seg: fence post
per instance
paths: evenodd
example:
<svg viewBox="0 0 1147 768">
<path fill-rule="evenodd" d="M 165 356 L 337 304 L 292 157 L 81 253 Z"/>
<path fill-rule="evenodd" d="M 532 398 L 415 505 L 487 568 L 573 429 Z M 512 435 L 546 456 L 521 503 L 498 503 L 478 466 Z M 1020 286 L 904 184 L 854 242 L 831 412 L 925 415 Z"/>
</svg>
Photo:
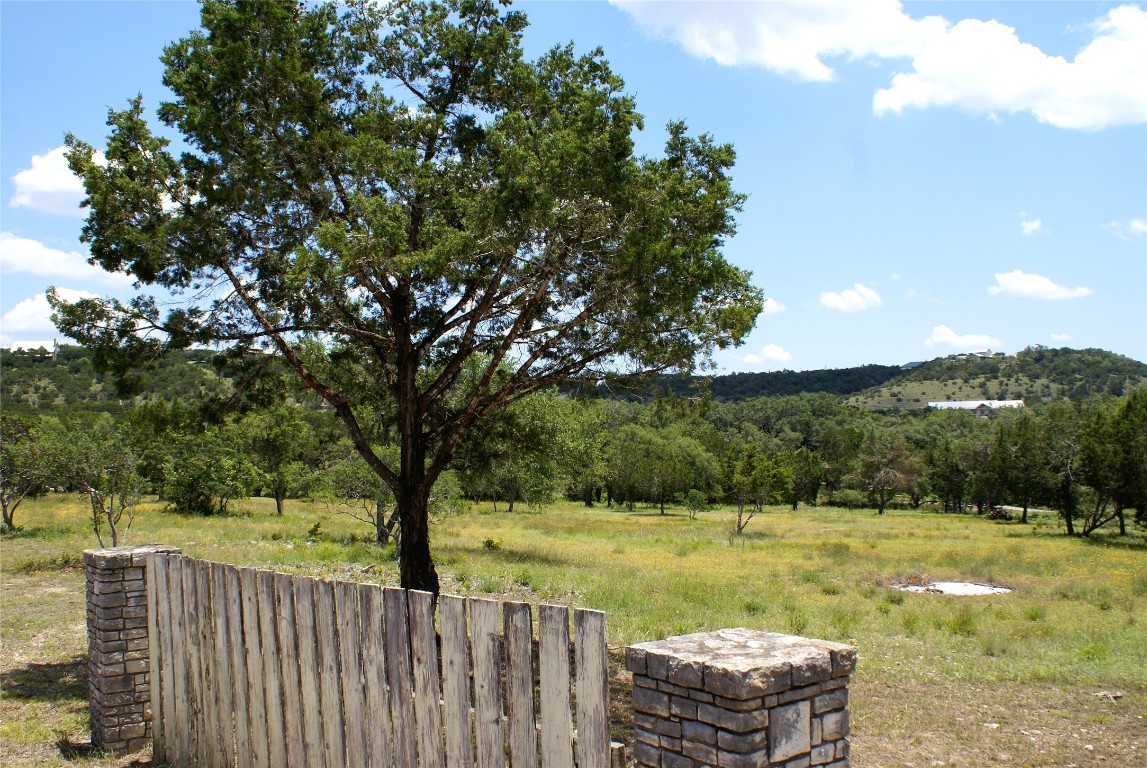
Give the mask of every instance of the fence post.
<svg viewBox="0 0 1147 768">
<path fill-rule="evenodd" d="M 147 600 L 147 557 L 153 553 L 180 554 L 180 548 L 157 545 L 147 545 L 88 550 L 84 552 L 86 583 L 86 605 L 89 660 L 89 701 L 92 744 L 119 755 L 137 752 L 149 742 L 151 718 Z"/>
<path fill-rule="evenodd" d="M 787 635 L 743 629 L 725 629 L 626 647 L 626 666 L 633 674 L 634 740 L 633 756 L 637 765 L 646 768 L 696 768 L 703 765 L 724 768 L 803 768 L 807 766 L 849 767 L 848 681 L 856 662 L 856 648 L 842 644 Z"/>
</svg>

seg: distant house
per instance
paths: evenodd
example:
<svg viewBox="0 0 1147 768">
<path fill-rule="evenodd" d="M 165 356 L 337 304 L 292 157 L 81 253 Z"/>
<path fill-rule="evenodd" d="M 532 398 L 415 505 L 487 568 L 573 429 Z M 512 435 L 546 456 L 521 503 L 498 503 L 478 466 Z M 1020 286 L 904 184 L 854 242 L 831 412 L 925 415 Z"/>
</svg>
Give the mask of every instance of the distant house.
<svg viewBox="0 0 1147 768">
<path fill-rule="evenodd" d="M 979 418 L 989 418 L 995 410 L 1003 408 L 1024 408 L 1024 400 L 971 400 L 969 401 L 937 401 L 928 403 L 928 407 L 941 410 L 950 409 L 970 410 Z"/>
<path fill-rule="evenodd" d="M 998 352 L 994 352 L 990 349 L 979 349 L 977 350 L 972 350 L 962 355 L 958 355 L 955 357 L 961 357 L 967 361 L 974 361 L 988 359 L 997 359 L 1006 357 L 1005 353 Z"/>
</svg>

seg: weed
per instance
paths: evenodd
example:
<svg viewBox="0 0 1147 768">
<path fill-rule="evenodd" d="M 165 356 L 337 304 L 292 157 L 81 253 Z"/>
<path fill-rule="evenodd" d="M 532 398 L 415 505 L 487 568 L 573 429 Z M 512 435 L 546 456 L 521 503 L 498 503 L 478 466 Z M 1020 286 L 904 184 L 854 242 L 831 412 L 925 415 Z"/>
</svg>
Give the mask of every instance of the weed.
<svg viewBox="0 0 1147 768">
<path fill-rule="evenodd" d="M 493 538 L 486 538 L 483 543 L 483 547 L 485 550 L 494 552 L 503 550 L 502 543 L 498 540 Z"/>
<path fill-rule="evenodd" d="M 968 605 L 964 604 L 959 607 L 954 614 L 949 617 L 944 623 L 945 628 L 954 635 L 966 637 L 974 636 L 977 632 L 977 626 L 978 622 L 976 614 Z"/>
<path fill-rule="evenodd" d="M 1045 620 L 1047 614 L 1046 609 L 1041 605 L 1031 605 L 1026 608 L 1023 615 L 1025 619 L 1031 622 L 1039 622 Z"/>
</svg>

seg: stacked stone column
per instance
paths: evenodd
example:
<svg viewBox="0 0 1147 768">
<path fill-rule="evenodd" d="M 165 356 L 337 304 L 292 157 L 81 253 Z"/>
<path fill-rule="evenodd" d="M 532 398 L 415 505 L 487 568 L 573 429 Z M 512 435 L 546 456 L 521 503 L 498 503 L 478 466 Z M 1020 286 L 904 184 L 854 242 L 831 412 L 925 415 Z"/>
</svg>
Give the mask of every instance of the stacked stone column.
<svg viewBox="0 0 1147 768">
<path fill-rule="evenodd" d="M 89 550 L 84 553 L 87 590 L 87 625 L 89 660 L 89 698 L 92 744 L 119 755 L 135 752 L 145 747 L 150 739 L 150 689 L 146 569 L 148 556 L 156 552 L 179 554 L 179 548 L 153 545 Z"/>
<path fill-rule="evenodd" d="M 848 682 L 856 662 L 856 648 L 842 644 L 746 629 L 727 629 L 635 645 L 626 648 L 626 667 L 633 673 L 634 759 L 642 768 L 806 768 L 810 766 L 847 768 L 849 749 Z"/>
</svg>

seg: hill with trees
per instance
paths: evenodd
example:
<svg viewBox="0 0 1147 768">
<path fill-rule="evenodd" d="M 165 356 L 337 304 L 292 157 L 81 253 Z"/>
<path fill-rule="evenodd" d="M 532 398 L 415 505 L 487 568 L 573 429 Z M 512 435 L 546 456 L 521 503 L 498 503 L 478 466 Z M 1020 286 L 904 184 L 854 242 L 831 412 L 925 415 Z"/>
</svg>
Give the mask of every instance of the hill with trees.
<svg viewBox="0 0 1147 768">
<path fill-rule="evenodd" d="M 925 362 L 904 371 L 877 386 L 849 397 L 848 403 L 874 410 L 925 409 L 929 401 L 989 399 L 1023 399 L 1027 405 L 1063 400 L 1078 401 L 1101 395 L 1121 396 L 1147 383 L 1147 364 L 1101 349 L 1048 348 L 1036 346 L 1027 348 L 1013 355 L 983 358 L 972 355 L 954 355 Z"/>
</svg>

